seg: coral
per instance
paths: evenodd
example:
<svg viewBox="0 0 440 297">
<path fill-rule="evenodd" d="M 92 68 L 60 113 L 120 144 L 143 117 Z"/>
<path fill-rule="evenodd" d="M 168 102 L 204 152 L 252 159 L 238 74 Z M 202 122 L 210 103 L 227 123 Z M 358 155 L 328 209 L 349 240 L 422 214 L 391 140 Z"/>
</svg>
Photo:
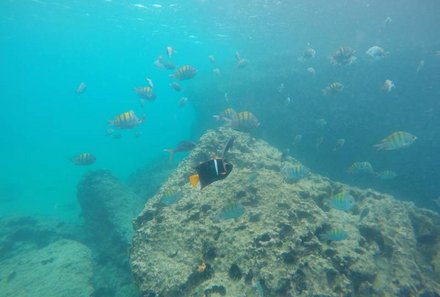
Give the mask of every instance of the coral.
<svg viewBox="0 0 440 297">
<path fill-rule="evenodd" d="M 313 173 L 297 181 L 287 183 L 280 171 L 284 164 L 291 166 L 300 163 L 291 157 L 281 159 L 281 152 L 262 141 L 243 133 L 226 128 L 222 128 L 204 133 L 196 147 L 164 184 L 159 192 L 150 199 L 134 222 L 135 233 L 130 251 L 131 266 L 142 295 L 159 297 L 178 296 L 295 296 L 400 296 L 406 292 L 413 295 L 423 292 L 434 292 L 438 287 L 438 279 L 428 268 L 438 265 L 434 251 L 438 247 L 436 223 L 440 219 L 436 214 L 416 207 L 370 189 L 363 190 L 339 183 Z M 234 165 L 234 169 L 226 179 L 213 183 L 201 191 L 190 187 L 187 181 L 195 166 L 221 151 L 223 145 L 233 134 L 236 138 L 234 146 L 226 158 Z M 331 197 L 342 190 L 354 197 L 356 206 L 350 211 L 342 211 L 328 207 Z M 245 208 L 244 214 L 231 220 L 217 220 L 218 213 L 232 203 L 238 203 Z M 162 189 L 178 188 L 183 197 L 173 205 L 164 206 L 160 202 Z M 335 228 L 346 231 L 348 237 L 336 242 L 324 241 L 322 235 Z M 204 273 L 199 272 L 196 265 L 202 258 L 207 267 Z M 426 255 L 421 254 L 428 250 L 433 252 Z"/>
</svg>

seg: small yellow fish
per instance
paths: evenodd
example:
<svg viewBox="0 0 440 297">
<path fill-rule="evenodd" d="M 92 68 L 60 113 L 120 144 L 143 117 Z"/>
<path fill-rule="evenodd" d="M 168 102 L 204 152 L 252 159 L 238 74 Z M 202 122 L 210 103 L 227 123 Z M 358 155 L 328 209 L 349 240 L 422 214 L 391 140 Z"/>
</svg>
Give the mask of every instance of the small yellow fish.
<svg viewBox="0 0 440 297">
<path fill-rule="evenodd" d="M 75 91 L 75 93 L 79 95 L 80 94 L 84 93 L 85 92 L 87 88 L 87 84 L 83 82 L 81 82 L 78 86 Z"/>
<path fill-rule="evenodd" d="M 198 70 L 192 66 L 188 65 L 184 65 L 184 66 L 179 67 L 174 74 L 171 75 L 171 77 L 179 80 L 185 80 L 193 78 L 196 74 L 197 74 Z"/>
<path fill-rule="evenodd" d="M 409 146 L 413 144 L 417 137 L 407 132 L 402 131 L 398 131 L 391 134 L 385 138 L 378 144 L 374 145 L 374 147 L 378 150 L 394 150 L 404 148 Z"/>
<path fill-rule="evenodd" d="M 72 162 L 76 165 L 81 166 L 85 166 L 93 164 L 96 160 L 96 157 L 92 155 L 93 154 L 86 152 L 88 153 L 82 153 L 72 158 Z"/>
<path fill-rule="evenodd" d="M 388 79 L 384 81 L 382 88 L 382 90 L 388 93 L 392 91 L 395 87 L 395 85 L 393 81 Z"/>
<path fill-rule="evenodd" d="M 255 115 L 248 111 L 244 111 L 235 115 L 230 122 L 231 127 L 234 129 L 242 131 L 247 131 L 254 128 L 257 128 L 260 124 L 256 116 Z"/>
<path fill-rule="evenodd" d="M 344 85 L 339 82 L 333 82 L 323 89 L 322 90 L 322 94 L 325 95 L 334 95 L 344 90 Z"/>
<path fill-rule="evenodd" d="M 144 122 L 144 117 L 143 117 L 139 119 L 134 112 L 134 111 L 130 110 L 130 111 L 125 112 L 118 115 L 114 117 L 114 119 L 109 121 L 109 124 L 113 126 L 117 127 L 121 129 L 130 129 L 135 127 Z"/>
</svg>

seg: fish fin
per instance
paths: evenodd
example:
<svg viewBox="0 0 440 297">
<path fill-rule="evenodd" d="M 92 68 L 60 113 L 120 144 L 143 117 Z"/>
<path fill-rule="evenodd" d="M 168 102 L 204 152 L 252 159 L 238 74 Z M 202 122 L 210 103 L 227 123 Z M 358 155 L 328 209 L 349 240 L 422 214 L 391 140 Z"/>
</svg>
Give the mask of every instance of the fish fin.
<svg viewBox="0 0 440 297">
<path fill-rule="evenodd" d="M 172 161 L 174 156 L 175 151 L 173 150 L 175 149 L 164 149 L 164 151 L 170 153 L 169 160 Z"/>
<path fill-rule="evenodd" d="M 200 188 L 200 178 L 198 174 L 194 174 L 189 177 L 189 181 L 192 187 L 195 188 Z"/>
</svg>

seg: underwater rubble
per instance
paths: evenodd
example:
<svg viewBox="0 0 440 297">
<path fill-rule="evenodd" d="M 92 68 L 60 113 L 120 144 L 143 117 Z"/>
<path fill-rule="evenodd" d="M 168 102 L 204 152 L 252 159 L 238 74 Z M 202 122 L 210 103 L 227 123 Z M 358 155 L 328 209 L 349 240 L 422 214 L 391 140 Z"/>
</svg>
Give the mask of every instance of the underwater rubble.
<svg viewBox="0 0 440 297">
<path fill-rule="evenodd" d="M 145 206 L 134 222 L 135 231 L 130 251 L 131 268 L 143 297 L 226 296 L 329 296 L 440 296 L 440 217 L 434 212 L 416 207 L 411 203 L 399 201 L 391 196 L 368 189 L 364 190 L 330 180 L 313 172 L 293 182 L 282 175 L 281 168 L 286 165 L 301 165 L 293 157 L 281 158 L 281 152 L 263 141 L 229 128 L 220 128 L 204 133 L 196 147 Z M 235 167 L 226 179 L 214 183 L 200 191 L 191 187 L 187 181 L 195 166 L 219 154 L 224 144 L 231 135 L 236 137 L 234 147 L 225 158 Z M 354 199 L 354 206 L 349 212 L 331 208 L 330 197 L 341 191 L 349 193 Z M 169 204 L 162 203 L 163 196 L 170 191 L 179 191 L 181 198 Z M 343 230 L 345 236 L 338 236 L 338 230 Z"/>
</svg>

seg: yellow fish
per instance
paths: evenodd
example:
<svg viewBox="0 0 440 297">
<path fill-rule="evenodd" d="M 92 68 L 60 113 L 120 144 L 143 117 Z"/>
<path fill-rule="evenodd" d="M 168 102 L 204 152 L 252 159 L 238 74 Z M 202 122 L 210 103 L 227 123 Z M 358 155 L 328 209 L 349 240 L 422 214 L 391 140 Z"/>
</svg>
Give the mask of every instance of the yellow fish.
<svg viewBox="0 0 440 297">
<path fill-rule="evenodd" d="M 114 117 L 114 119 L 109 121 L 109 124 L 119 128 L 122 129 L 130 129 L 135 127 L 144 122 L 144 116 L 140 119 L 135 115 L 134 111 L 130 110 L 130 111 L 125 112 L 118 115 Z"/>
</svg>

